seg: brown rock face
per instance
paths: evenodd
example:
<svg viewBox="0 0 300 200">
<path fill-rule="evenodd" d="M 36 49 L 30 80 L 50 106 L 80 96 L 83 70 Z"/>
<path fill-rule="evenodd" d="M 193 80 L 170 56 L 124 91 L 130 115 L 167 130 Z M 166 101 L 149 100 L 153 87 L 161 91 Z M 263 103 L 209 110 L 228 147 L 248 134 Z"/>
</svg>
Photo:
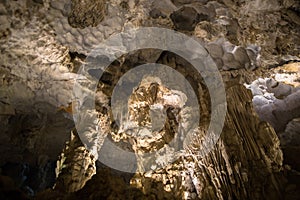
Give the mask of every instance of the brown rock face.
<svg viewBox="0 0 300 200">
<path fill-rule="evenodd" d="M 148 139 L 152 140 L 152 144 L 148 143 L 145 148 L 151 147 L 148 151 L 152 149 L 160 149 L 164 144 L 168 144 L 173 138 L 178 131 L 178 118 L 179 113 L 185 102 L 186 96 L 182 93 L 175 93 L 175 91 L 170 90 L 166 88 L 161 84 L 159 79 L 151 81 L 151 76 L 150 80 L 146 81 L 139 86 L 133 93 L 130 98 L 128 103 L 129 109 L 129 120 L 134 123 L 138 126 L 142 126 L 146 128 L 153 137 L 152 139 L 148 138 Z M 139 149 L 143 152 L 143 147 L 136 147 L 137 151 Z M 142 137 L 141 139 L 146 141 L 148 140 Z M 153 143 L 156 143 L 156 145 L 152 146 Z M 136 141 L 140 144 L 142 143 Z"/>
<path fill-rule="evenodd" d="M 96 173 L 96 169 L 94 157 L 89 153 L 81 142 L 79 137 L 74 129 L 71 133 L 71 140 L 67 143 L 65 148 L 61 154 L 59 160 L 57 161 L 56 174 L 57 179 L 54 188 L 56 191 L 71 193 L 80 190 L 92 176 Z"/>
<path fill-rule="evenodd" d="M 190 146 L 186 149 L 189 154 L 184 156 L 174 163 L 169 165 L 163 169 L 138 175 L 132 179 L 132 184 L 141 189 L 147 194 L 155 194 L 157 199 L 170 198 L 213 199 L 262 199 L 272 197 L 272 199 L 281 199 L 282 188 L 280 171 L 282 170 L 282 153 L 279 147 L 279 141 L 272 127 L 266 123 L 260 122 L 251 105 L 252 94 L 241 85 L 235 85 L 227 88 L 228 113 L 226 119 L 225 125 L 220 139 L 216 145 L 214 150 L 203 158 L 199 157 L 202 146 L 201 139 L 207 133 L 202 129 L 197 130 L 194 136 L 194 140 Z M 157 190 L 153 190 L 153 182 L 163 183 L 164 187 Z M 158 192 L 161 191 L 168 191 L 165 193 Z"/>
<path fill-rule="evenodd" d="M 105 14 L 105 6 L 106 0 L 94 0 L 90 1 L 82 0 L 72 0 L 70 13 L 68 17 L 68 21 L 71 26 L 75 28 L 81 28 L 90 27 L 88 26 L 94 27 L 98 25 L 104 18 Z"/>
<path fill-rule="evenodd" d="M 291 200 L 300 198 L 299 123 L 300 97 L 300 70 L 299 66 L 300 44 L 300 3 L 296 0 L 220 0 L 216 1 L 200 0 L 41 0 L 12 1 L 6 0 L 0 2 L 0 199 L 115 199 L 280 199 Z M 93 54 L 95 49 L 114 34 L 134 30 L 140 27 L 160 27 L 174 30 L 195 38 L 182 46 L 193 46 L 195 40 L 203 46 L 203 55 L 208 56 L 215 62 L 219 71 L 211 73 L 210 66 L 201 74 L 183 58 L 167 49 L 136 49 L 118 57 L 113 61 L 105 56 Z M 171 67 L 183 76 L 175 80 L 175 85 L 181 85 L 187 79 L 195 93 L 193 99 L 199 102 L 200 118 L 195 117 L 195 108 L 187 105 L 190 100 L 188 90 L 178 90 L 166 85 L 154 77 L 150 80 L 144 80 L 136 85 L 134 81 L 127 83 L 123 87 L 137 86 L 125 104 L 128 109 L 128 117 L 126 126 L 119 125 L 112 115 L 112 92 L 123 76 L 132 69 L 146 63 L 159 63 Z M 218 123 L 218 113 L 211 105 L 219 100 L 210 98 L 214 90 L 210 91 L 203 79 L 209 78 L 215 89 L 223 85 L 213 82 L 219 74 L 223 79 L 226 92 L 226 116 L 224 125 Z M 130 46 L 144 44 L 142 40 L 131 40 L 126 44 L 126 38 L 137 38 L 134 34 L 122 34 L 122 41 L 115 41 L 103 48 L 122 52 Z M 116 171 L 95 162 L 103 158 L 112 158 L 121 167 L 133 169 L 134 174 Z M 78 77 L 86 94 L 96 94 L 81 99 L 73 98 L 74 82 Z M 215 134 L 209 131 L 210 120 L 223 129 L 215 145 L 213 141 Z M 109 141 L 120 149 L 132 152 L 130 159 L 117 151 L 104 151 Z M 164 36 L 154 37 L 143 36 L 146 43 L 157 42 L 166 43 Z M 72 117 L 77 107 L 86 107 L 81 118 Z M 79 138 L 74 128 L 74 122 L 84 124 L 76 131 L 83 133 Z M 187 51 L 195 61 L 199 57 L 192 48 Z M 111 61 L 110 66 L 104 70 L 96 67 Z M 190 123 L 196 124 L 196 128 L 186 130 Z M 214 148 L 203 156 L 209 144 Z M 78 76 L 80 70 L 87 70 L 86 74 Z M 150 160 L 145 153 L 154 153 Z M 162 76 L 167 76 L 167 71 L 161 71 Z M 95 90 L 90 91 L 91 85 L 96 85 Z M 87 76 L 99 81 L 94 83 Z M 182 149 L 176 154 L 175 147 Z M 218 103 L 220 107 L 225 109 L 224 104 Z M 172 148 L 163 148 L 172 143 Z M 205 141 L 206 135 L 211 140 Z"/>
<path fill-rule="evenodd" d="M 189 31 L 194 30 L 194 29 L 196 25 L 200 20 L 200 18 L 195 8 L 191 7 L 182 7 L 177 11 L 173 13 L 172 13 L 170 17 L 174 23 L 175 27 L 180 30 L 187 30 Z"/>
</svg>

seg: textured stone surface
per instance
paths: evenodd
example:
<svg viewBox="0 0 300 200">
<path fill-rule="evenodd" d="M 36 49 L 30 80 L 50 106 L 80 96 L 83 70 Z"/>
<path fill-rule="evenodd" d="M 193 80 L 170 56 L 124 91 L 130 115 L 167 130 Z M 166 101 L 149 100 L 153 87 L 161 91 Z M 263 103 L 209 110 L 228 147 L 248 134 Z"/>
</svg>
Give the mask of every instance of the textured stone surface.
<svg viewBox="0 0 300 200">
<path fill-rule="evenodd" d="M 299 196 L 299 175 L 300 164 L 298 154 L 299 156 L 300 151 L 299 147 L 300 131 L 299 133 L 300 127 L 300 123 L 299 118 L 295 118 L 288 123 L 285 130 L 283 132 L 279 132 L 278 134 L 281 142 L 282 149 L 284 157 L 284 163 L 290 166 L 287 177 L 289 181 L 289 185 L 286 187 L 290 189 L 288 190 L 286 196 L 288 197 L 285 199 L 297 199 Z"/>
<path fill-rule="evenodd" d="M 141 24 L 141 21 L 145 14 L 149 12 L 149 6 L 150 2 L 142 1 L 143 3 L 138 4 L 132 0 L 126 3 L 118 0 L 107 1 L 97 0 L 95 5 L 94 3 L 92 7 L 85 5 L 83 2 L 83 8 L 87 13 L 91 9 L 101 10 L 101 12 L 90 12 L 92 17 L 92 18 L 87 19 L 92 21 L 88 23 L 85 19 L 86 16 L 75 15 L 72 17 L 64 8 L 73 5 L 69 0 L 60 1 L 56 0 L 50 2 L 49 9 L 49 14 L 46 16 L 49 22 L 54 28 L 57 35 L 56 37 L 58 41 L 67 46 L 74 52 L 83 53 L 87 54 L 100 43 L 111 35 L 119 32 L 125 27 L 136 27 Z M 102 7 L 105 1 L 107 2 L 105 10 L 105 17 L 101 22 L 102 16 Z M 70 18 L 79 21 L 72 26 L 79 26 L 80 28 L 73 27 L 69 24 Z M 77 10 L 81 8 L 77 3 L 74 10 Z M 72 3 L 76 3 L 78 1 L 72 1 Z M 100 15 L 97 19 L 97 15 Z"/>
<path fill-rule="evenodd" d="M 70 8 L 66 9 L 70 9 L 68 19 L 69 24 L 73 27 L 76 28 L 85 28 L 90 26 L 94 27 L 96 26 L 104 19 L 106 6 L 106 1 L 104 0 L 84 1 L 76 0 L 72 0 Z"/>
<path fill-rule="evenodd" d="M 194 7 L 189 7 L 183 6 L 183 7 L 176 11 L 172 13 L 170 17 L 172 20 L 176 28 L 177 29 L 181 30 L 185 30 L 189 31 L 194 30 L 195 27 L 198 22 L 206 18 L 204 16 L 201 20 L 200 16 L 197 11 Z"/>
<path fill-rule="evenodd" d="M 251 90 L 253 95 L 253 102 L 255 109 L 262 120 L 269 122 L 275 129 L 280 141 L 284 159 L 284 164 L 287 164 L 287 168 L 286 173 L 289 184 L 287 185 L 285 193 L 285 199 L 297 199 L 299 196 L 299 181 L 297 181 L 297 177 L 299 177 L 299 150 L 298 146 L 299 136 L 299 99 L 300 101 L 299 92 L 299 62 L 293 62 L 278 67 L 273 70 L 272 78 L 258 79 L 253 82 L 248 86 Z"/>
<path fill-rule="evenodd" d="M 182 117 L 180 112 L 183 108 L 186 102 L 187 98 L 185 94 L 179 91 L 169 89 L 163 86 L 160 79 L 152 77 L 147 77 L 138 87 L 129 98 L 128 107 L 130 125 L 125 128 L 124 132 L 131 141 L 132 147 L 137 156 L 138 168 L 140 172 L 151 169 L 162 167 L 168 159 L 172 159 L 174 155 L 169 155 L 169 158 L 163 158 L 163 163 L 160 162 L 158 158 L 155 162 L 146 160 L 143 156 L 143 153 L 153 152 L 161 149 L 166 145 L 173 143 L 172 147 L 168 147 L 166 151 L 172 151 L 172 148 L 179 148 L 179 145 L 183 147 L 183 142 L 179 139 L 184 136 L 179 134 L 179 119 Z M 140 127 L 144 127 L 140 130 L 132 131 L 136 129 L 135 127 Z M 130 134 L 129 136 L 126 129 L 132 130 Z"/>
<path fill-rule="evenodd" d="M 269 0 L 237 1 L 156 0 L 152 1 L 144 0 L 137 1 L 103 0 L 84 1 L 72 0 L 30 0 L 26 1 L 0 1 L 0 61 L 0 98 L 1 162 L 1 195 L 20 195 L 12 198 L 25 199 L 34 192 L 40 192 L 38 199 L 183 199 L 297 199 L 299 184 L 298 134 L 299 126 L 299 69 L 295 61 L 299 61 L 299 2 L 295 0 L 273 1 Z M 193 116 L 193 109 L 182 109 L 182 106 L 174 106 L 165 130 L 157 134 L 158 140 L 139 140 L 132 144 L 118 143 L 115 133 L 119 130 L 115 125 L 110 112 L 110 95 L 119 78 L 127 71 L 140 63 L 155 62 L 169 65 L 184 75 L 197 93 L 201 109 L 201 125 L 197 131 L 193 145 L 188 147 L 184 155 L 175 162 L 163 168 L 142 174 L 136 173 L 130 182 L 131 187 L 110 170 L 98 170 L 96 175 L 92 177 L 96 170 L 94 161 L 106 140 L 112 140 L 121 147 L 137 151 L 151 150 L 170 140 L 172 133 L 177 126 L 176 117 L 188 118 Z M 203 81 L 183 59 L 168 52 L 149 50 L 131 52 L 113 63 L 101 79 L 97 89 L 95 109 L 86 110 L 83 117 L 76 120 L 93 128 L 83 130 L 84 136 L 80 138 L 86 145 L 78 144 L 78 138 L 69 139 L 69 135 L 74 126 L 72 120 L 72 106 L 80 107 L 91 102 L 91 98 L 77 103 L 71 98 L 74 81 L 78 69 L 90 51 L 111 35 L 127 29 L 141 26 L 151 26 L 177 29 L 186 34 L 194 37 L 202 43 L 216 63 L 226 84 L 228 111 L 225 125 L 221 138 L 212 152 L 203 159 L 198 156 L 202 136 L 207 134 L 205 129 L 211 116 L 209 93 Z M 157 88 L 155 84 L 146 88 L 145 98 L 132 100 L 130 107 L 133 120 L 142 123 L 149 123 L 148 115 L 161 115 L 161 109 L 165 104 L 153 106 L 156 101 L 155 95 L 157 91 L 174 94 L 161 85 Z M 254 108 L 260 117 L 259 121 L 252 107 L 251 94 L 241 85 L 247 81 L 252 91 Z M 58 160 L 58 178 L 54 189 L 43 190 L 54 186 L 55 161 Z M 149 98 L 150 103 L 141 110 L 136 109 L 135 102 L 146 102 Z M 283 160 L 278 138 L 270 125 L 260 120 L 268 121 L 275 129 L 280 138 L 284 156 Z M 97 78 L 98 70 L 92 69 L 87 73 Z M 275 76 L 268 76 L 272 67 L 278 70 Z M 165 158 L 157 157 L 157 163 L 165 163 Z M 184 110 L 181 117 L 174 107 Z M 277 67 L 280 63 L 288 63 L 283 67 Z M 63 149 L 66 139 L 71 141 Z M 104 134 L 97 135 L 99 128 Z M 291 166 L 283 166 L 282 161 Z M 15 166 L 28 166 L 23 169 Z M 289 178 L 286 185 L 284 177 Z M 92 83 L 86 80 L 86 86 Z M 150 106 L 153 110 L 148 113 Z"/>
<path fill-rule="evenodd" d="M 266 123 L 260 122 L 254 111 L 251 107 L 251 93 L 241 86 L 234 86 L 227 89 L 228 99 L 228 114 L 223 132 L 221 138 L 212 152 L 204 158 L 200 159 L 198 153 L 201 149 L 201 136 L 206 133 L 199 129 L 199 132 L 195 134 L 195 142 L 185 150 L 190 153 L 188 153 L 176 162 L 163 169 L 135 176 L 132 180 L 134 185 L 149 194 L 155 194 L 157 199 L 170 198 L 170 194 L 174 195 L 176 199 L 184 199 L 188 198 L 195 199 L 229 199 L 233 198 L 244 199 L 263 198 L 261 192 L 265 191 L 265 197 L 276 199 L 280 199 L 281 187 L 280 182 L 281 178 L 280 173 L 282 162 L 282 154 L 279 147 L 279 141 L 273 129 Z M 158 182 L 163 183 L 164 188 L 159 188 L 158 191 L 153 189 L 153 182 Z M 163 190 L 171 193 L 162 193 Z M 268 151 L 263 150 L 263 145 Z M 247 110 L 243 110 L 246 106 Z M 248 166 L 256 166 L 254 168 Z M 255 186 L 251 185 L 255 182 Z M 225 186 L 232 185 L 229 187 Z"/>
<path fill-rule="evenodd" d="M 266 78 L 264 79 L 260 78 L 256 80 L 249 85 L 248 86 L 251 90 L 254 96 L 253 100 L 254 106 L 261 119 L 267 121 L 274 127 L 277 132 L 282 132 L 286 127 L 289 121 L 295 118 L 298 118 L 300 113 L 299 106 L 299 94 L 300 90 L 299 85 L 299 79 L 300 75 L 299 71 L 299 63 L 295 62 L 297 63 L 286 64 L 275 69 L 274 70 L 273 78 Z"/>
<path fill-rule="evenodd" d="M 70 193 L 75 192 L 81 189 L 86 183 L 96 172 L 96 168 L 94 156 L 89 153 L 81 142 L 79 137 L 75 129 L 71 133 L 71 139 L 66 145 L 57 162 L 56 171 L 56 182 L 54 188 L 61 192 L 65 192 Z"/>
</svg>

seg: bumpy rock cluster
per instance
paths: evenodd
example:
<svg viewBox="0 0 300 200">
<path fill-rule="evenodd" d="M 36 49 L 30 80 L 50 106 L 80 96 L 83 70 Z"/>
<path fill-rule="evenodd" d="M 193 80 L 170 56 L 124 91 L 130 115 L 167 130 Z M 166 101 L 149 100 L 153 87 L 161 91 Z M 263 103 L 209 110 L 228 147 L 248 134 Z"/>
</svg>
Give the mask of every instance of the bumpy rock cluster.
<svg viewBox="0 0 300 200">
<path fill-rule="evenodd" d="M 82 3 L 76 4 L 81 1 L 73 1 L 65 0 L 63 1 L 55 0 L 48 3 L 49 11 L 46 16 L 49 22 L 54 28 L 57 35 L 57 40 L 69 47 L 71 51 L 87 54 L 104 40 L 113 34 L 122 31 L 126 27 L 135 27 L 139 25 L 139 21 L 145 14 L 146 6 L 150 3 L 137 4 L 135 1 L 131 0 L 127 2 L 125 1 L 114 0 L 108 1 L 102 1 L 96 0 L 86 4 L 87 0 Z M 75 13 L 79 11 L 80 15 Z M 82 14 L 87 12 L 87 15 Z"/>
<path fill-rule="evenodd" d="M 236 46 L 227 41 L 227 42 L 221 41 L 223 40 L 209 43 L 205 46 L 217 65 L 219 69 L 227 70 L 234 69 L 239 69 L 243 68 L 247 69 L 252 70 L 259 66 L 260 66 L 260 54 L 259 56 L 260 48 L 256 46 L 251 45 L 245 48 L 241 46 Z"/>
<path fill-rule="evenodd" d="M 262 120 L 266 121 L 272 125 L 278 134 L 285 159 L 285 163 L 291 165 L 294 169 L 299 170 L 299 159 L 295 157 L 299 152 L 299 130 L 300 125 L 299 121 L 300 113 L 300 106 L 299 102 L 300 94 L 299 80 L 300 74 L 300 66 L 297 62 L 284 65 L 274 69 L 275 74 L 270 78 L 260 79 L 256 80 L 247 86 L 251 89 L 253 96 L 253 103 L 256 111 Z"/>
<path fill-rule="evenodd" d="M 91 26 L 93 27 L 98 25 L 103 19 L 105 14 L 105 9 L 106 3 L 105 5 L 105 0 L 101 1 L 97 0 L 92 1 L 88 1 L 72 0 L 69 13 L 68 20 L 69 23 L 72 27 L 77 28 L 83 28 Z"/>
<path fill-rule="evenodd" d="M 257 112 L 262 120 L 269 122 L 274 128 L 278 132 L 282 132 L 285 128 L 288 122 L 293 119 L 299 117 L 299 90 L 300 92 L 299 83 L 299 71 L 300 67 L 299 63 L 293 63 L 284 65 L 275 69 L 275 73 L 272 78 L 261 78 L 253 82 L 247 86 L 251 89 L 253 96 L 253 103 Z"/>
</svg>

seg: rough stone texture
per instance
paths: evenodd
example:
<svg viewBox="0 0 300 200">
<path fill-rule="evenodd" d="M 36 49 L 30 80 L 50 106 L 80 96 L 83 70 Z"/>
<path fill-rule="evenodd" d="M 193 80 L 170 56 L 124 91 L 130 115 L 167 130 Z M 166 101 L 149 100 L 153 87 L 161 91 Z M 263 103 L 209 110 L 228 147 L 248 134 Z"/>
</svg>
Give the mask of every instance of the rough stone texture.
<svg viewBox="0 0 300 200">
<path fill-rule="evenodd" d="M 17 163 L 21 164 L 25 163 L 29 165 L 29 170 L 26 174 L 27 178 L 22 187 L 28 186 L 37 191 L 53 186 L 55 180 L 54 169 L 56 160 L 63 146 L 64 142 L 68 140 L 68 133 L 73 126 L 73 122 L 68 118 L 65 117 L 65 113 L 58 110 L 59 106 L 68 104 L 70 97 L 68 92 L 72 87 L 72 79 L 76 76 L 70 73 L 71 64 L 69 58 L 67 48 L 60 45 L 55 40 L 54 35 L 50 28 L 38 19 L 30 15 L 30 12 L 37 9 L 38 5 L 26 7 L 23 1 L 8 2 L 1 2 L 1 6 L 5 8 L 7 15 L 12 15 L 8 21 L 8 29 L 10 34 L 0 39 L 1 47 L 1 79 L 0 83 L 1 99 L 0 107 L 1 117 L 1 152 L 3 156 L 1 158 L 1 166 L 8 162 Z"/>
<path fill-rule="evenodd" d="M 79 137 L 75 129 L 71 133 L 71 139 L 66 145 L 57 162 L 56 171 L 56 183 L 54 187 L 57 190 L 61 192 L 66 192 L 68 193 L 75 192 L 81 189 L 86 183 L 96 172 L 96 168 L 94 156 L 89 153 L 81 142 Z"/>
<path fill-rule="evenodd" d="M 275 129 L 278 133 L 284 131 L 289 121 L 295 118 L 299 118 L 300 112 L 299 102 L 300 96 L 299 80 L 300 74 L 299 70 L 300 68 L 299 63 L 291 63 L 279 67 L 274 70 L 273 78 L 258 79 L 253 82 L 248 86 L 251 90 L 254 96 L 253 100 L 254 106 L 261 119 L 270 123 Z"/>
<path fill-rule="evenodd" d="M 284 158 L 284 164 L 287 164 L 287 178 L 289 183 L 286 188 L 285 199 L 297 199 L 299 196 L 299 181 L 297 181 L 299 177 L 299 157 L 298 159 L 299 151 L 298 145 L 299 137 L 299 115 L 300 111 L 299 106 L 299 102 L 300 98 L 299 93 L 300 90 L 299 85 L 299 66 L 299 62 L 289 63 L 278 67 L 273 70 L 272 78 L 259 78 L 247 86 L 251 89 L 253 96 L 253 102 L 255 109 L 262 120 L 269 122 L 275 128 L 276 132 L 279 137 Z"/>
<path fill-rule="evenodd" d="M 298 156 L 300 152 L 299 146 L 300 132 L 300 125 L 299 118 L 295 118 L 288 123 L 285 130 L 281 133 L 279 134 L 279 138 L 280 138 L 283 151 L 283 152 L 286 156 L 285 157 L 285 163 L 286 163 L 293 167 L 293 169 L 297 170 L 298 172 L 300 169 L 300 163 L 298 157 Z"/>
<path fill-rule="evenodd" d="M 71 5 L 70 12 L 68 17 L 68 21 L 71 26 L 75 28 L 83 28 L 91 26 L 94 27 L 98 25 L 104 18 L 105 14 L 106 4 L 105 6 L 106 1 L 104 0 L 85 1 L 77 0 L 72 0 Z"/>
<path fill-rule="evenodd" d="M 147 160 L 142 154 L 160 150 L 166 145 L 173 143 L 170 147 L 166 147 L 165 151 L 173 152 L 175 148 L 179 148 L 179 145 L 183 147 L 183 141 L 180 141 L 180 137 L 185 137 L 179 134 L 179 119 L 182 117 L 180 112 L 185 104 L 187 99 L 186 95 L 179 91 L 169 89 L 163 86 L 160 79 L 149 77 L 144 80 L 132 94 L 129 100 L 128 105 L 129 119 L 125 130 L 121 129 L 129 139 L 133 149 L 137 156 L 138 171 L 142 172 L 161 167 L 166 162 L 168 162 L 168 159 L 172 159 L 174 155 L 167 158 L 162 158 L 162 164 L 157 157 L 155 162 Z M 128 135 L 127 130 L 130 130 L 130 135 Z M 138 129 L 135 127 L 143 127 Z"/>
<path fill-rule="evenodd" d="M 185 7 L 185 6 L 172 13 L 170 17 L 172 20 L 176 28 L 177 29 L 181 30 L 185 30 L 189 31 L 194 30 L 195 27 L 198 22 L 201 21 L 199 14 L 198 14 L 196 9 L 193 7 Z"/>
<path fill-rule="evenodd" d="M 278 71 L 274 79 L 261 79 L 251 85 L 254 107 L 262 120 L 268 121 L 274 127 L 281 139 L 285 162 L 291 166 L 282 166 L 282 156 L 277 136 L 269 124 L 260 121 L 251 107 L 251 94 L 241 85 L 269 75 L 268 69 L 284 62 L 299 61 L 299 2 L 294 0 L 273 1 L 269 0 L 238 1 L 155 0 L 125 1 L 115 0 L 105 1 L 50 0 L 0 1 L 0 61 L 0 97 L 1 163 L 1 196 L 19 195 L 13 199 L 25 199 L 34 192 L 40 192 L 37 199 L 107 199 L 198 199 L 298 199 L 299 191 L 298 126 L 299 110 L 298 69 L 285 73 Z M 197 132 L 200 139 L 195 137 L 194 145 L 186 149 L 187 153 L 175 162 L 161 169 L 142 174 L 137 173 L 130 183 L 134 188 L 130 187 L 114 174 L 100 169 L 95 176 L 91 178 L 95 171 L 94 159 L 98 158 L 98 153 L 107 138 L 113 141 L 116 128 L 111 118 L 109 97 L 113 87 L 121 76 L 131 68 L 145 62 L 156 62 L 169 65 L 184 75 L 196 91 L 201 105 L 201 126 Z M 91 129 L 85 130 L 82 140 L 90 152 L 72 139 L 61 154 L 68 155 L 65 161 L 61 155 L 57 164 L 63 169 L 58 178 L 55 189 L 43 190 L 54 186 L 54 163 L 55 163 L 73 127 L 71 106 L 82 106 L 91 99 L 76 103 L 71 97 L 75 74 L 89 52 L 105 39 L 117 32 L 139 26 L 152 26 L 177 29 L 188 35 L 193 36 L 203 44 L 216 63 L 226 83 L 228 103 L 228 112 L 223 133 L 213 152 L 201 160 L 197 155 L 201 136 L 207 134 L 204 129 L 208 124 L 210 112 L 209 94 L 203 82 L 183 59 L 168 52 L 149 50 L 133 52 L 120 58 L 112 64 L 100 81 L 96 97 L 96 110 L 87 110 L 83 118 L 76 121 L 90 125 Z M 97 71 L 92 69 L 88 72 L 97 78 Z M 132 108 L 132 116 L 140 116 L 142 113 L 135 114 L 136 110 Z M 103 131 L 103 135 L 97 135 L 99 127 Z M 76 170 L 83 160 L 88 162 Z M 187 109 L 186 116 L 190 115 L 193 111 Z M 150 94 L 146 99 L 156 98 Z M 97 120 L 91 121 L 93 116 L 97 116 Z M 141 146 L 136 145 L 134 149 L 138 150 Z M 292 79 L 286 77 L 290 72 Z M 287 185 L 283 176 L 288 179 Z M 286 85 L 292 83 L 295 87 Z M 135 146 L 127 145 L 129 149 Z"/>
<path fill-rule="evenodd" d="M 201 160 L 198 156 L 201 147 L 199 140 L 195 139 L 193 145 L 186 149 L 187 153 L 183 157 L 173 164 L 163 169 L 139 175 L 132 179 L 133 183 L 147 194 L 155 194 L 157 199 L 170 198 L 171 193 L 175 199 L 246 199 L 262 199 L 266 198 L 277 199 L 281 199 L 281 178 L 280 173 L 282 162 L 282 154 L 279 147 L 279 141 L 273 129 L 266 123 L 260 122 L 254 111 L 251 107 L 251 94 L 242 86 L 232 86 L 227 89 L 228 99 L 228 113 L 223 132 L 219 141 L 216 146 L 215 150 Z M 164 188 L 160 188 L 159 191 L 153 189 L 153 182 L 163 182 Z M 201 140 L 201 135 L 205 134 L 202 129 L 196 134 Z M 168 193 L 161 193 L 164 189 Z"/>
<path fill-rule="evenodd" d="M 261 1 L 258 0 L 254 1 L 241 3 L 241 5 L 236 5 L 236 10 L 235 11 L 239 17 L 239 23 L 243 31 L 240 40 L 246 43 L 255 43 L 262 47 L 262 54 L 264 58 L 263 64 L 278 64 L 280 61 L 280 55 L 287 55 L 287 54 L 299 56 L 299 36 L 299 26 L 297 25 L 299 20 L 299 15 L 295 14 L 296 10 L 299 9 L 299 2 L 295 1 L 278 1 Z M 274 54 L 279 56 L 274 56 Z"/>
<path fill-rule="evenodd" d="M 71 51 L 87 54 L 100 43 L 111 35 L 119 32 L 125 28 L 123 27 L 136 27 L 141 25 L 141 21 L 149 11 L 150 3 L 144 0 L 139 3 L 133 0 L 127 2 L 118 0 L 107 1 L 105 19 L 101 21 L 102 17 L 97 19 L 95 24 L 94 20 L 81 24 L 86 19 L 76 15 L 77 23 L 75 19 L 76 26 L 80 26 L 82 28 L 77 28 L 73 27 L 69 24 L 70 18 L 75 18 L 69 15 L 71 14 L 64 8 L 72 5 L 69 0 L 54 0 L 49 3 L 48 8 L 49 10 L 46 16 L 49 22 L 54 28 L 57 34 L 56 38 L 63 44 L 69 47 Z M 104 1 L 97 0 L 94 9 L 101 10 Z M 84 3 L 83 10 L 88 12 L 91 8 Z M 76 3 L 76 10 L 83 8 Z M 94 19 L 95 12 L 91 12 L 92 18 Z M 102 16 L 101 12 L 96 12 L 97 14 Z M 88 25 L 93 24 L 93 27 Z"/>
</svg>

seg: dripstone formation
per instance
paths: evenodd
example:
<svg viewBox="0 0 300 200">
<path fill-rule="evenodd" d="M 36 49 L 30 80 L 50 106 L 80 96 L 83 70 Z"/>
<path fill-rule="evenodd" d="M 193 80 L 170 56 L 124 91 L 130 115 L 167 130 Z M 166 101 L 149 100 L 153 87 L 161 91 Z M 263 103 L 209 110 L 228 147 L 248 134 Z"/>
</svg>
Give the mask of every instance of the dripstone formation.
<svg viewBox="0 0 300 200">
<path fill-rule="evenodd" d="M 219 0 L 215 1 L 201 0 L 90 0 L 23 0 L 9 1 L 0 1 L 0 144 L 0 199 L 275 199 L 300 199 L 300 164 L 299 160 L 300 122 L 300 47 L 300 3 L 295 0 L 255 0 L 247 1 Z M 210 99 L 211 93 L 203 78 L 186 59 L 164 49 L 141 49 L 122 55 L 111 62 L 104 71 L 96 65 L 107 62 L 104 57 L 94 56 L 91 52 L 112 35 L 140 27 L 158 27 L 172 29 L 192 37 L 204 47 L 205 53 L 211 57 L 219 71 L 208 75 L 213 84 L 216 76 L 221 76 L 224 84 L 227 103 L 221 103 L 215 108 L 211 106 L 213 101 L 219 102 L 219 99 Z M 163 80 L 153 76 L 146 77 L 135 86 L 126 104 L 128 118 L 118 121 L 112 111 L 112 94 L 122 76 L 136 67 L 146 63 L 157 63 L 165 65 L 180 73 L 190 84 L 199 103 L 200 119 L 195 121 L 195 108 L 189 106 L 189 90 L 180 91 L 164 84 Z M 119 158 L 114 162 L 121 163 L 128 157 L 118 157 L 117 152 L 105 152 L 106 145 L 111 143 L 121 149 L 132 153 L 129 167 L 133 173 L 121 172 L 100 163 L 98 159 L 110 157 Z M 220 137 L 207 155 L 202 156 L 205 136 L 215 134 L 208 132 L 210 120 L 218 124 L 216 114 L 226 107 L 226 116 Z M 82 87 L 87 94 L 94 94 L 93 98 L 73 99 L 75 79 L 79 78 Z M 78 75 L 83 65 L 90 66 L 83 69 L 89 78 Z M 154 153 L 151 159 L 144 157 L 144 153 Z M 196 128 L 189 130 L 190 123 L 196 123 Z M 78 108 L 84 111 L 79 119 Z M 96 84 L 96 92 L 89 89 Z M 74 122 L 86 124 L 76 127 Z M 148 37 L 149 42 L 159 39 Z M 176 148 L 182 149 L 179 153 L 174 153 Z M 121 44 L 120 49 L 125 48 L 126 44 Z M 161 70 L 161 76 L 168 72 Z M 84 108 L 92 103 L 93 107 Z M 188 136 L 189 142 L 183 140 Z"/>
</svg>

